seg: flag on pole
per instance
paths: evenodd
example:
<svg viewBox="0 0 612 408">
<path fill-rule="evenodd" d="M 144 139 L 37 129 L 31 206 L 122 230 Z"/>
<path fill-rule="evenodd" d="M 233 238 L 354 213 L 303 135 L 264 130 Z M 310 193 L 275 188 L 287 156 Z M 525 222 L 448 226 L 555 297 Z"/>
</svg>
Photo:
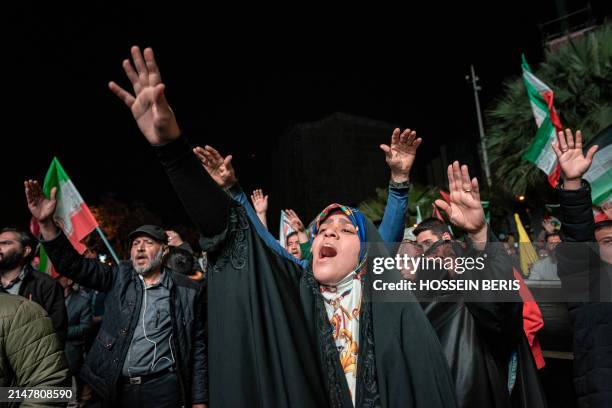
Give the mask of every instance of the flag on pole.
<svg viewBox="0 0 612 408">
<path fill-rule="evenodd" d="M 489 201 L 481 201 L 481 204 L 485 213 L 485 218 L 487 223 L 490 223 L 490 216 L 489 205 Z"/>
<path fill-rule="evenodd" d="M 557 161 L 556 156 L 552 148 L 551 143 L 555 141 L 557 132 L 562 130 L 562 126 L 553 104 L 554 100 L 552 89 L 533 74 L 530 67 L 527 62 L 524 55 L 522 55 L 522 75 L 538 130 L 534 140 L 522 157 L 525 160 L 535 164 L 539 168 L 548 176 L 549 183 L 554 187 L 557 185 L 560 175 L 560 168 Z"/>
<path fill-rule="evenodd" d="M 518 234 L 519 236 L 519 255 L 520 265 L 522 272 L 524 276 L 528 277 L 530 273 L 530 266 L 539 260 L 538 256 L 521 221 L 519 216 L 516 212 L 514 215 Z"/>
<path fill-rule="evenodd" d="M 591 166 L 588 171 L 582 177 L 590 183 L 592 196 L 592 201 L 595 206 L 602 207 L 605 205 L 612 205 L 612 124 L 605 129 L 597 134 L 582 150 L 586 153 L 594 145 L 600 146 L 594 157 Z"/>
<path fill-rule="evenodd" d="M 44 180 L 43 189 L 45 196 L 49 197 L 53 187 L 57 188 L 57 206 L 53 217 L 55 222 L 63 231 L 75 249 L 82 254 L 87 248 L 80 242 L 98 226 L 98 224 L 81 196 L 71 180 L 61 165 L 58 159 L 54 158 L 46 175 Z M 54 275 L 53 268 L 42 246 L 40 249 L 40 260 L 39 269 L 44 272 Z M 39 225 L 34 219 L 31 223 L 31 231 L 35 236 L 39 236 Z"/>
<path fill-rule="evenodd" d="M 279 241 L 282 246 L 282 247 L 286 249 L 286 240 L 288 235 L 294 232 L 294 230 L 291 226 L 289 222 L 286 214 L 284 210 L 281 210 L 280 220 L 280 224 Z"/>
</svg>

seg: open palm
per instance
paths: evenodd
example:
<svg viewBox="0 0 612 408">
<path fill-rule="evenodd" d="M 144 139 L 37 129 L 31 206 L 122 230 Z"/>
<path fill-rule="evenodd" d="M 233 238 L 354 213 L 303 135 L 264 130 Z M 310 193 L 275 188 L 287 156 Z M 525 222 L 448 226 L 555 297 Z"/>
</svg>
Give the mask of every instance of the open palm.
<svg viewBox="0 0 612 408">
<path fill-rule="evenodd" d="M 109 87 L 130 109 L 142 133 L 151 144 L 157 145 L 166 143 L 176 138 L 181 134 L 173 112 L 164 95 L 165 86 L 161 81 L 161 76 L 152 49 L 148 48 L 144 50 L 144 57 L 138 47 L 132 47 L 131 54 L 135 69 L 127 58 L 122 64 L 125 72 L 133 87 L 133 94 L 129 93 L 114 82 L 109 82 Z"/>
<path fill-rule="evenodd" d="M 46 198 L 38 182 L 34 180 L 29 180 L 24 183 L 25 191 L 28 207 L 33 217 L 38 221 L 42 223 L 51 221 L 55 211 L 57 204 L 56 196 L 57 190 L 55 186 L 51 191 L 50 198 Z"/>
<path fill-rule="evenodd" d="M 391 170 L 393 176 L 398 176 L 406 180 L 408 179 L 411 167 L 413 166 L 417 150 L 422 141 L 422 138 L 416 138 L 416 132 L 407 129 L 400 133 L 400 129 L 396 128 L 392 134 L 390 146 L 384 144 L 379 147 L 385 152 L 385 159 Z"/>
<path fill-rule="evenodd" d="M 476 178 L 470 179 L 468 167 L 466 165 L 460 166 L 456 160 L 454 163 L 448 166 L 448 174 L 450 194 L 450 204 L 442 200 L 436 200 L 434 204 L 447 213 L 452 224 L 468 232 L 475 232 L 481 230 L 486 224 L 483 207 L 480 198 L 478 182 Z"/>
<path fill-rule="evenodd" d="M 218 185 L 223 188 L 231 188 L 237 181 L 232 163 L 231 164 L 232 155 L 223 158 L 217 150 L 208 145 L 203 148 L 199 146 L 193 149 L 193 152 L 200 161 L 203 167 Z"/>
<path fill-rule="evenodd" d="M 594 155 L 599 147 L 595 145 L 591 147 L 585 156 L 583 152 L 582 134 L 580 130 L 577 131 L 575 137 L 570 129 L 566 129 L 565 132 L 558 132 L 558 142 L 551 144 L 556 155 L 565 179 L 570 180 L 581 179 L 583 175 L 587 172 L 591 165 Z"/>
</svg>

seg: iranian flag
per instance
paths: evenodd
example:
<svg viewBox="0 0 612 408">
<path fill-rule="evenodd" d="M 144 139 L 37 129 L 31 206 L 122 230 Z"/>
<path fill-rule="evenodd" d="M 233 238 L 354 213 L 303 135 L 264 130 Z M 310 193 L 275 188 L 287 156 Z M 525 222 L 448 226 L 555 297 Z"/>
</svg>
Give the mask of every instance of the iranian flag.
<svg viewBox="0 0 612 408">
<path fill-rule="evenodd" d="M 63 231 L 75 249 L 81 254 L 87 249 L 81 242 L 84 238 L 92 232 L 98 225 L 86 204 L 71 180 L 61 165 L 58 159 L 54 158 L 46 175 L 44 180 L 43 189 L 45 196 L 50 197 L 51 190 L 55 187 L 57 188 L 57 206 L 53 217 L 55 222 Z M 53 277 L 56 273 L 42 245 L 40 251 L 40 259 L 39 270 L 51 274 Z M 31 232 L 36 236 L 40 235 L 39 227 L 36 221 L 32 219 L 31 226 Z"/>
<path fill-rule="evenodd" d="M 551 143 L 556 141 L 557 132 L 563 130 L 560 121 L 553 104 L 553 93 L 552 89 L 534 75 L 526 60 L 523 54 L 522 63 L 523 81 L 525 85 L 532 109 L 533 114 L 538 128 L 535 139 L 521 158 L 534 164 L 548 175 L 549 182 L 554 188 L 557 184 L 560 176 L 560 168 L 557 162 L 556 156 L 552 148 Z"/>
<path fill-rule="evenodd" d="M 279 241 L 282 246 L 285 250 L 287 246 L 286 241 L 288 235 L 294 232 L 294 230 L 291 226 L 289 222 L 286 214 L 285 211 L 281 210 L 280 221 Z"/>
<path fill-rule="evenodd" d="M 591 185 L 592 201 L 593 205 L 600 207 L 608 206 L 612 205 L 612 124 L 598 133 L 583 149 L 585 155 L 591 147 L 595 145 L 599 146 L 598 150 L 595 154 L 591 166 L 583 178 L 587 180 Z"/>
</svg>

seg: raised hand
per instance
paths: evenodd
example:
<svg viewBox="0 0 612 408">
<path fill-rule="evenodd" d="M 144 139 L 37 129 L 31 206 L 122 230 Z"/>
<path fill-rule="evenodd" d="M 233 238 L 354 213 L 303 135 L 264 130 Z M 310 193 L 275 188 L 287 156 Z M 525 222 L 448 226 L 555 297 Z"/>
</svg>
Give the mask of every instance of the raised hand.
<svg viewBox="0 0 612 408">
<path fill-rule="evenodd" d="M 128 58 L 122 62 L 124 70 L 133 87 L 133 94 L 125 90 L 114 82 L 110 82 L 108 86 L 130 109 L 142 133 L 149 142 L 154 145 L 161 145 L 169 142 L 179 137 L 180 131 L 175 116 L 164 95 L 165 86 L 162 82 L 160 73 L 152 49 L 147 47 L 142 55 L 139 47 L 135 46 L 130 49 L 134 67 Z"/>
<path fill-rule="evenodd" d="M 251 199 L 255 210 L 257 214 L 265 214 L 268 208 L 268 195 L 264 195 L 262 189 L 257 189 L 252 192 Z"/>
<path fill-rule="evenodd" d="M 470 179 L 469 173 L 467 165 L 460 166 L 459 162 L 455 161 L 454 163 L 448 166 L 448 174 L 450 194 L 450 204 L 443 200 L 436 200 L 435 205 L 440 209 L 446 212 L 452 224 L 468 232 L 473 240 L 479 242 L 486 242 L 487 226 L 483 209 L 480 198 L 478 182 L 476 178 Z"/>
<path fill-rule="evenodd" d="M 298 238 L 300 243 L 308 242 L 308 236 L 306 233 L 305 227 L 304 225 L 295 211 L 291 209 L 285 209 L 285 213 L 287 217 L 287 220 L 292 228 L 298 233 Z"/>
<path fill-rule="evenodd" d="M 415 159 L 417 150 L 422 141 L 422 138 L 416 138 L 416 132 L 406 128 L 400 135 L 400 129 L 396 128 L 392 134 L 390 146 L 383 144 L 379 146 L 385 153 L 385 159 L 391 170 L 391 177 L 394 182 L 405 182 L 409 180 L 410 171 Z"/>
<path fill-rule="evenodd" d="M 292 228 L 297 231 L 300 232 L 305 232 L 305 228 L 304 225 L 297 214 L 296 214 L 294 210 L 290 209 L 286 209 L 285 212 L 287 216 L 287 220 Z"/>
<path fill-rule="evenodd" d="M 222 188 L 231 188 L 237 181 L 234 169 L 231 162 L 232 158 L 232 155 L 223 158 L 217 150 L 208 145 L 203 148 L 198 146 L 192 150 L 201 163 L 204 168 L 217 184 Z"/>
<path fill-rule="evenodd" d="M 53 222 L 53 217 L 57 203 L 56 197 L 57 191 L 56 187 L 52 188 L 50 195 L 50 198 L 46 198 L 38 182 L 34 180 L 29 180 L 24 182 L 25 191 L 28 207 L 33 217 L 40 223 L 44 223 Z"/>
<path fill-rule="evenodd" d="M 558 143 L 552 143 L 552 147 L 556 155 L 564 177 L 564 188 L 573 189 L 580 188 L 582 176 L 587 172 L 591 165 L 593 157 L 598 149 L 596 145 L 591 147 L 585 157 L 583 153 L 581 130 L 577 130 L 575 140 L 571 130 L 566 128 L 565 132 L 558 132 Z"/>
</svg>

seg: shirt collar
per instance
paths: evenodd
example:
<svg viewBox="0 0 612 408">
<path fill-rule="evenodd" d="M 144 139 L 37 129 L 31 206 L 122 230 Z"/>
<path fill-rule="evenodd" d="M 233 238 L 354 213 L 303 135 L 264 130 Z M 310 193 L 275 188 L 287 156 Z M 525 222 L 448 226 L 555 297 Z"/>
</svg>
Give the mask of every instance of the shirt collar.
<svg viewBox="0 0 612 408">
<path fill-rule="evenodd" d="M 155 288 L 153 287 L 162 286 L 169 290 L 171 289 L 173 282 L 170 276 L 170 272 L 164 268 L 162 268 L 161 274 L 158 282 L 152 285 L 146 285 L 146 284 L 142 275 L 138 275 L 141 280 L 145 286 L 146 289 Z"/>
</svg>

